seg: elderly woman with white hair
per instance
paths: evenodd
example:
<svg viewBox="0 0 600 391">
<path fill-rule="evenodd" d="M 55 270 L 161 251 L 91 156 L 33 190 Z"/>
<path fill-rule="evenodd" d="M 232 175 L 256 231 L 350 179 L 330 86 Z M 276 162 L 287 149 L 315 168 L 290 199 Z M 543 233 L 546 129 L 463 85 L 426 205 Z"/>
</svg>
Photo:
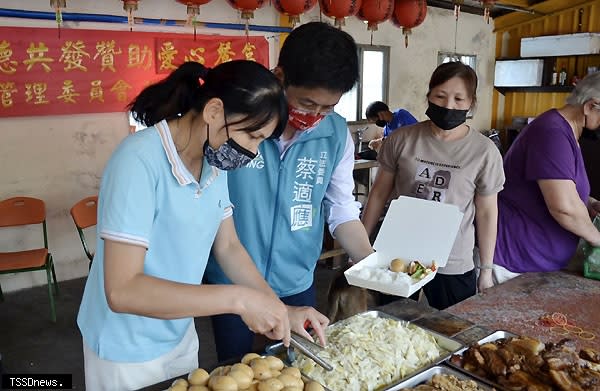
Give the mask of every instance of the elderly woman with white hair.
<svg viewBox="0 0 600 391">
<path fill-rule="evenodd" d="M 580 137 L 600 131 L 600 72 L 588 76 L 577 84 L 564 107 L 550 110 L 540 115 L 522 130 L 504 158 L 506 181 L 498 199 L 499 214 L 497 239 L 492 274 L 494 283 L 501 283 L 522 273 L 555 271 L 564 268 L 575 253 L 579 238 L 583 238 L 594 246 L 600 246 L 600 233 L 590 220 L 600 211 L 600 202 L 590 196 L 590 186 L 579 144 Z"/>
</svg>

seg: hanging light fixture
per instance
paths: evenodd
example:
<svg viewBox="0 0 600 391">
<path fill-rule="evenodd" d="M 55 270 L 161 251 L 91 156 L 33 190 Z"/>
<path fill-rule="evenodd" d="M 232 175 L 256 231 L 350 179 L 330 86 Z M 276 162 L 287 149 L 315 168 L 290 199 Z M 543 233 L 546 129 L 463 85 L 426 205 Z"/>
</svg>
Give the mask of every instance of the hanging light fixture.
<svg viewBox="0 0 600 391">
<path fill-rule="evenodd" d="M 122 0 L 123 2 L 123 9 L 127 12 L 128 18 L 128 23 L 130 27 L 131 32 L 134 24 L 134 19 L 133 12 L 138 10 L 138 8 L 139 0 Z"/>
</svg>

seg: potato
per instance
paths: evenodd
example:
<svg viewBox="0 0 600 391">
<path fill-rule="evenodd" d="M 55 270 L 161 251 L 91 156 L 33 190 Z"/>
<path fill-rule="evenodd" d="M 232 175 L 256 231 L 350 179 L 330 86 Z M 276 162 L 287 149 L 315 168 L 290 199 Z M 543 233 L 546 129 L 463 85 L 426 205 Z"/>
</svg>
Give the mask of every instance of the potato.
<svg viewBox="0 0 600 391">
<path fill-rule="evenodd" d="M 258 391 L 258 386 L 259 382 L 255 380 L 247 389 L 241 391 Z"/>
<path fill-rule="evenodd" d="M 267 368 L 259 367 L 254 370 L 254 379 L 260 380 L 264 380 L 269 379 L 272 377 L 271 371 Z"/>
<path fill-rule="evenodd" d="M 404 261 L 398 258 L 394 258 L 391 262 L 389 269 L 393 272 L 406 272 L 406 265 Z"/>
<path fill-rule="evenodd" d="M 216 376 L 211 378 L 210 385 L 209 387 L 214 391 L 238 391 L 238 386 L 236 382 L 232 377 L 228 376 Z"/>
<path fill-rule="evenodd" d="M 173 385 L 170 387 L 169 387 L 168 391 L 187 391 L 188 386 L 183 385 L 180 383 L 176 384 L 178 385 Z"/>
<path fill-rule="evenodd" d="M 231 365 L 226 365 L 228 366 L 220 366 L 215 368 L 211 371 L 209 376 L 211 377 L 216 376 L 224 376 L 228 374 L 231 368 Z"/>
<path fill-rule="evenodd" d="M 232 377 L 236 382 L 237 384 L 239 389 L 245 389 L 249 387 L 252 382 L 253 378 L 253 375 L 250 375 L 246 372 L 242 370 L 233 370 L 229 372 L 228 376 Z"/>
<path fill-rule="evenodd" d="M 272 376 L 269 365 L 267 361 L 261 358 L 262 359 L 254 359 L 251 363 L 251 367 L 253 371 L 253 378 L 260 380 L 265 380 L 271 378 Z"/>
<path fill-rule="evenodd" d="M 260 357 L 252 359 L 248 365 L 252 368 L 253 368 L 258 365 L 266 365 L 270 370 L 270 365 L 267 359 L 262 357 Z"/>
<path fill-rule="evenodd" d="M 296 387 L 298 384 L 298 378 L 294 376 L 287 374 L 282 374 L 278 377 L 278 381 L 279 379 L 285 387 Z"/>
<path fill-rule="evenodd" d="M 246 364 L 248 365 L 253 359 L 260 358 L 260 357 L 261 356 L 256 353 L 248 353 L 244 355 L 241 360 L 241 363 Z"/>
<path fill-rule="evenodd" d="M 281 370 L 281 375 L 287 374 L 285 375 L 290 375 L 299 379 L 301 379 L 301 374 L 299 369 L 294 367 L 287 367 Z"/>
<path fill-rule="evenodd" d="M 188 388 L 187 391 L 210 391 L 210 389 L 206 386 L 197 385 L 193 385 Z"/>
<path fill-rule="evenodd" d="M 280 391 L 303 391 L 303 387 L 294 387 L 286 386 Z"/>
<path fill-rule="evenodd" d="M 314 381 L 311 381 L 305 385 L 304 391 L 324 391 L 324 389 L 322 385 L 321 384 Z"/>
<path fill-rule="evenodd" d="M 278 370 L 271 370 L 271 376 L 277 378 L 279 375 L 280 377 L 281 372 Z"/>
<path fill-rule="evenodd" d="M 270 369 L 273 370 L 281 371 L 283 369 L 284 365 L 283 361 L 277 357 L 273 356 L 268 356 L 265 358 L 269 364 Z"/>
<path fill-rule="evenodd" d="M 254 375 L 254 373 L 252 369 L 249 365 L 241 363 L 236 363 L 231 367 L 231 371 L 242 371 L 246 373 L 247 373 L 248 376 L 253 377 Z"/>
<path fill-rule="evenodd" d="M 175 380 L 174 379 L 172 384 L 171 382 L 171 387 L 183 387 L 187 388 L 189 385 L 186 379 L 175 379 Z"/>
<path fill-rule="evenodd" d="M 194 385 L 203 386 L 207 385 L 209 377 L 210 376 L 208 372 L 202 368 L 198 368 L 189 373 L 188 377 L 188 381 L 189 385 Z"/>
<path fill-rule="evenodd" d="M 280 391 L 284 387 L 282 383 L 282 382 L 275 378 L 272 378 L 267 380 L 261 381 L 258 385 L 258 391 Z"/>
</svg>

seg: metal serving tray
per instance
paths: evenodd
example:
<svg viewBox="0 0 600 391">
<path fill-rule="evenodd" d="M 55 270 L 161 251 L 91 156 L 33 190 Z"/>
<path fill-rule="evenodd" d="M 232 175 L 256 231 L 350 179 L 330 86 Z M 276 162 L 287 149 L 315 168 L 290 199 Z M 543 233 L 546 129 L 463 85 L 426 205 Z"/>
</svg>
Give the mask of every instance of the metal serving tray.
<svg viewBox="0 0 600 391">
<path fill-rule="evenodd" d="M 389 389 L 389 391 L 403 390 L 403 389 L 415 387 L 425 383 L 431 379 L 436 374 L 452 375 L 461 380 L 471 380 L 475 382 L 481 391 L 493 391 L 494 388 L 465 374 L 465 373 L 446 366 L 437 365 L 421 372 L 414 376 L 401 382 Z"/>
<path fill-rule="evenodd" d="M 367 311 L 355 316 L 369 316 L 375 318 L 386 318 L 395 320 L 404 326 L 410 325 L 424 330 L 428 333 L 432 335 L 440 347 L 445 351 L 431 363 L 422 367 L 402 378 L 378 389 L 378 391 L 387 391 L 398 388 L 394 388 L 399 382 L 410 378 L 420 373 L 449 359 L 453 353 L 460 351 L 466 347 L 461 343 L 441 334 L 424 327 L 416 325 L 411 322 L 399 319 L 396 317 L 380 311 Z M 266 347 L 266 354 L 275 355 L 285 360 L 286 349 L 282 342 Z M 333 327 L 342 325 L 348 320 L 343 320 L 328 326 Z M 344 391 L 342 390 L 333 390 L 336 391 Z M 309 379 L 311 377 L 305 376 Z"/>
<path fill-rule="evenodd" d="M 491 334 L 484 337 L 473 343 L 477 343 L 478 345 L 482 345 L 489 342 L 493 342 L 505 338 L 520 337 L 516 334 L 512 333 L 508 331 L 501 330 L 497 330 Z M 462 348 L 454 352 L 454 354 L 461 355 L 471 346 L 463 346 Z"/>
<path fill-rule="evenodd" d="M 487 384 L 494 388 L 498 390 L 507 390 L 506 388 L 486 378 L 482 377 L 467 370 L 462 367 L 451 362 L 450 358 L 444 363 L 447 365 L 463 373 L 464 373 L 482 383 Z M 505 338 L 519 337 L 518 335 L 507 331 L 502 330 L 498 330 L 487 336 L 477 341 L 478 345 L 482 345 L 486 343 L 493 342 Z M 467 346 L 453 353 L 461 356 L 470 346 Z"/>
</svg>

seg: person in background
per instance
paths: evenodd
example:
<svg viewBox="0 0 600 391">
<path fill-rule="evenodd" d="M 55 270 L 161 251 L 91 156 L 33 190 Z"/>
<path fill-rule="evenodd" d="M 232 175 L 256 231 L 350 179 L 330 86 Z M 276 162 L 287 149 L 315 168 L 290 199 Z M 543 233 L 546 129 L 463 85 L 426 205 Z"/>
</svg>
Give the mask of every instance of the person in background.
<svg viewBox="0 0 600 391">
<path fill-rule="evenodd" d="M 258 145 L 266 139 L 281 135 L 287 120 L 287 106 L 283 90 L 274 75 L 261 65 L 251 61 L 230 61 L 208 70 L 198 63 L 184 63 L 165 79 L 144 89 L 130 105 L 134 118 L 149 127 L 125 138 L 113 153 L 103 173 L 99 195 L 97 235 L 98 249 L 87 280 L 77 320 L 83 338 L 86 390 L 130 390 L 142 388 L 186 373 L 198 367 L 199 342 L 192 317 L 234 312 L 253 330 L 288 344 L 291 329 L 303 329 L 304 322 L 310 321 L 317 329 L 326 317 L 311 308 L 287 308 L 277 297 L 259 273 L 236 235 L 228 192 L 226 171 L 242 167 L 256 156 Z M 210 251 L 227 275 L 237 285 L 203 285 L 201 281 Z"/>
<path fill-rule="evenodd" d="M 379 151 L 384 138 L 388 137 L 394 130 L 403 126 L 414 124 L 418 122 L 414 116 L 411 113 L 404 109 L 399 109 L 394 112 L 390 111 L 389 107 L 384 102 L 376 101 L 368 105 L 366 109 L 365 115 L 368 121 L 376 124 L 376 127 L 383 128 L 369 143 L 369 147 L 377 152 Z"/>
<path fill-rule="evenodd" d="M 430 120 L 405 127 L 389 136 L 378 155 L 380 167 L 366 204 L 362 219 L 368 233 L 373 231 L 393 190 L 398 196 L 403 195 L 456 205 L 464 214 L 460 228 L 446 266 L 439 269 L 435 278 L 423 288 L 430 306 L 442 310 L 475 294 L 477 287 L 481 290 L 491 286 L 491 271 L 496 235 L 497 211 L 497 194 L 502 188 L 504 180 L 501 155 L 493 142 L 465 123 L 467 114 L 476 104 L 477 77 L 473 69 L 459 62 L 450 62 L 438 66 L 432 74 L 427 95 L 429 104 L 426 114 Z M 475 225 L 481 257 L 481 272 L 477 280 L 474 268 L 473 251 L 475 240 Z M 423 238 L 423 245 L 427 245 L 427 238 Z"/>
<path fill-rule="evenodd" d="M 600 72 L 589 75 L 579 81 L 563 107 L 545 112 L 523 128 L 505 156 L 504 165 L 506 176 L 505 188 L 499 195 L 499 206 L 498 235 L 495 252 L 493 276 L 494 283 L 501 283 L 522 273 L 555 271 L 565 267 L 575 252 L 580 237 L 594 246 L 600 246 L 600 234 L 590 219 L 600 211 L 600 202 L 590 196 L 590 186 L 578 140 L 589 135 L 594 136 L 600 129 Z"/>
<path fill-rule="evenodd" d="M 289 107 L 288 123 L 279 139 L 269 139 L 260 145 L 258 157 L 246 167 L 229 175 L 229 187 L 237 231 L 260 271 L 283 302 L 292 305 L 315 306 L 314 271 L 321 252 L 325 221 L 333 235 L 353 260 L 360 260 L 373 252 L 367 234 L 359 219 L 359 205 L 353 195 L 354 144 L 344 118 L 332 111 L 344 93 L 352 89 L 359 76 L 357 46 L 349 34 L 325 23 L 311 22 L 295 28 L 286 39 L 281 49 L 275 73 L 284 87 Z M 219 361 L 236 356 L 252 347 L 254 334 L 242 321 L 239 316 L 229 315 L 212 316 Z M 207 282 L 220 284 L 229 282 L 216 263 L 209 262 L 206 275 Z M 305 331 L 304 336 L 313 339 Z"/>
</svg>

